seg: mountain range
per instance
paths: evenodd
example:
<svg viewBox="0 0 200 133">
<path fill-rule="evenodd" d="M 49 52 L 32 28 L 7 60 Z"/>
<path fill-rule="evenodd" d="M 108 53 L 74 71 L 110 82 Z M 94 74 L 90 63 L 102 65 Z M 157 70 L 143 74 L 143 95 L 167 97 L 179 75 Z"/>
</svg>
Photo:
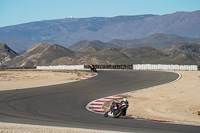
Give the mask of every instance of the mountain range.
<svg viewBox="0 0 200 133">
<path fill-rule="evenodd" d="M 4 42 L 17 52 L 26 50 L 31 48 L 36 44 L 41 42 L 53 44 L 59 44 L 65 47 L 68 47 L 77 42 L 85 40 L 91 41 L 98 40 L 105 42 L 112 43 L 117 41 L 112 39 L 130 40 L 135 39 L 133 43 L 126 46 L 131 48 L 138 46 L 137 42 L 138 42 L 140 38 L 146 38 L 156 33 L 174 34 L 180 36 L 184 36 L 192 38 L 200 38 L 200 11 L 195 11 L 193 12 L 177 12 L 172 14 L 160 15 L 146 15 L 128 16 L 106 17 L 77 18 L 67 18 L 63 19 L 51 20 L 40 21 L 22 24 L 4 27 L 0 27 L 0 42 Z M 147 42 L 143 42 L 144 44 Z M 115 45 L 118 43 L 114 43 Z"/>
<path fill-rule="evenodd" d="M 69 65 L 82 64 L 86 65 L 93 64 L 104 65 L 129 64 L 127 65 L 136 64 L 185 64 L 183 65 L 190 64 L 195 64 L 200 65 L 200 41 L 195 43 L 178 43 L 162 49 L 160 50 L 150 47 L 128 48 L 116 48 L 112 47 L 108 48 L 100 49 L 93 46 L 89 46 L 79 51 L 73 51 L 60 45 L 54 44 L 39 43 L 32 48 L 26 51 L 24 54 L 18 55 L 10 49 L 10 54 L 14 54 L 13 58 L 4 62 L 4 63 L 0 64 L 1 67 L 15 68 L 18 67 L 35 67 L 38 65 Z M 5 49 L 5 47 L 0 47 L 0 50 Z M 10 57 L 12 56 L 7 55 Z"/>
<path fill-rule="evenodd" d="M 108 47 L 123 48 L 130 48 L 147 47 L 145 46 L 152 47 L 157 49 L 161 49 L 172 45 L 176 43 L 188 43 L 200 41 L 200 38 L 191 38 L 182 36 L 178 36 L 173 34 L 169 34 L 157 33 L 150 36 L 150 37 L 138 39 L 125 40 L 119 39 L 115 39 L 107 42 L 103 42 L 98 40 L 91 41 L 83 40 L 85 41 L 80 41 L 70 46 L 69 49 L 73 50 L 74 51 L 79 51 L 89 46 L 95 47 L 99 49 L 110 48 Z"/>
</svg>

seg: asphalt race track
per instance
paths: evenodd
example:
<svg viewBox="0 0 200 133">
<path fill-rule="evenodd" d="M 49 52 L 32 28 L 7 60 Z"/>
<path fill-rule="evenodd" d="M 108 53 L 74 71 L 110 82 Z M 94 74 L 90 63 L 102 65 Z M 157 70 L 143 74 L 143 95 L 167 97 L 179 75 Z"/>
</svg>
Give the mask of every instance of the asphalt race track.
<svg viewBox="0 0 200 133">
<path fill-rule="evenodd" d="M 129 119 L 104 118 L 103 115 L 93 113 L 87 110 L 86 109 L 86 105 L 90 102 L 96 99 L 108 96 L 117 94 L 136 90 L 161 84 L 175 80 L 178 76 L 178 74 L 168 72 L 150 71 L 99 71 L 97 76 L 93 78 L 81 81 L 76 82 L 57 85 L 27 89 L 7 91 L 0 91 L 0 122 L 19 123 L 56 126 L 69 127 L 87 128 L 94 129 L 99 129 L 116 131 L 139 132 L 167 132 L 171 133 L 173 132 L 177 132 L 200 133 L 200 126 L 179 125 L 177 124 L 161 123 L 148 121 Z"/>
</svg>

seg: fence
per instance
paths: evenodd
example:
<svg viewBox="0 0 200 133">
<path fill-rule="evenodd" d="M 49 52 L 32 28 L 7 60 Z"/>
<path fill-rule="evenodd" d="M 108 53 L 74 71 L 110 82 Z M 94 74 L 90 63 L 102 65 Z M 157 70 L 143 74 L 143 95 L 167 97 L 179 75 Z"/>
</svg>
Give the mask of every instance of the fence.
<svg viewBox="0 0 200 133">
<path fill-rule="evenodd" d="M 185 70 L 192 71 L 196 71 L 198 70 L 198 66 L 196 65 L 167 65 L 157 64 L 159 65 L 151 64 L 134 64 L 133 67 L 134 70 Z"/>
<path fill-rule="evenodd" d="M 84 65 L 60 65 L 58 66 L 37 66 L 36 69 L 84 69 Z"/>
<path fill-rule="evenodd" d="M 93 65 L 98 69 L 125 69 L 142 70 L 181 70 L 196 71 L 198 70 L 198 66 L 196 65 L 171 65 L 155 64 L 136 64 L 132 65 Z M 89 68 L 89 65 L 60 65 L 58 66 L 37 66 L 36 70 L 37 69 L 85 69 Z"/>
</svg>

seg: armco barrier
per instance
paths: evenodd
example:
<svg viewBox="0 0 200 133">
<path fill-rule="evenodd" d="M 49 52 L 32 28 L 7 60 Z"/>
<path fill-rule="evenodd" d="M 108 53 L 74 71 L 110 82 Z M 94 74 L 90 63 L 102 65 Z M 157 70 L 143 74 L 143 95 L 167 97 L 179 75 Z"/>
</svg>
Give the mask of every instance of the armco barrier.
<svg viewBox="0 0 200 133">
<path fill-rule="evenodd" d="M 57 66 L 37 66 L 36 69 L 49 69 L 47 70 L 54 69 L 84 69 L 84 65 L 61 65 Z"/>
<path fill-rule="evenodd" d="M 170 65 L 156 64 L 158 65 L 154 64 L 134 64 L 133 66 L 133 70 L 182 70 L 186 71 L 184 70 L 192 71 L 196 71 L 198 70 L 198 66 L 196 65 Z"/>
</svg>

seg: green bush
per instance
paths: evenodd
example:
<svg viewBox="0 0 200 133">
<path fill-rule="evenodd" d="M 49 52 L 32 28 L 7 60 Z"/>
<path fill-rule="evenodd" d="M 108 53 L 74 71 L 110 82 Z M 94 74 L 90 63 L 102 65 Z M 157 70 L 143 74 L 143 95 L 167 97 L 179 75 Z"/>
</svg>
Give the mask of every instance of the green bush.
<svg viewBox="0 0 200 133">
<path fill-rule="evenodd" d="M 197 111 L 197 112 L 200 117 L 200 111 Z"/>
</svg>

